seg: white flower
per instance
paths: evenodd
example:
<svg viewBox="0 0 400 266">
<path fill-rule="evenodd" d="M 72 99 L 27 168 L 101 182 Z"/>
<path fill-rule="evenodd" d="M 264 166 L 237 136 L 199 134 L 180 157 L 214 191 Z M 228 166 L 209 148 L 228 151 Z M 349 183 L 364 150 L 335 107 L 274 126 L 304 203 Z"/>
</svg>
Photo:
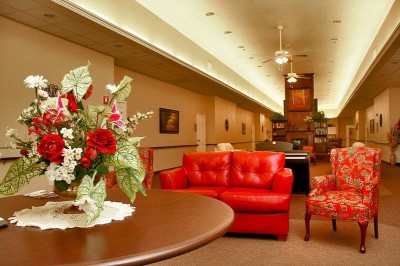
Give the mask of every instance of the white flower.
<svg viewBox="0 0 400 266">
<path fill-rule="evenodd" d="M 44 79 L 43 76 L 35 75 L 37 76 L 29 75 L 24 81 L 24 82 L 28 88 L 36 88 L 40 89 L 48 87 L 47 86 L 46 84 L 47 80 L 48 79 Z"/>
<path fill-rule="evenodd" d="M 83 210 L 86 213 L 92 212 L 97 210 L 97 206 L 95 205 L 95 201 L 89 197 L 87 196 L 85 196 L 78 200 L 75 200 L 73 204 L 74 206 L 78 206 L 79 210 Z"/>
<path fill-rule="evenodd" d="M 60 132 L 63 136 L 64 139 L 72 139 L 74 138 L 73 134 L 73 130 L 72 129 L 62 128 Z"/>
<path fill-rule="evenodd" d="M 9 138 L 13 137 L 17 137 L 18 135 L 17 130 L 12 128 L 7 128 L 5 136 Z"/>
</svg>

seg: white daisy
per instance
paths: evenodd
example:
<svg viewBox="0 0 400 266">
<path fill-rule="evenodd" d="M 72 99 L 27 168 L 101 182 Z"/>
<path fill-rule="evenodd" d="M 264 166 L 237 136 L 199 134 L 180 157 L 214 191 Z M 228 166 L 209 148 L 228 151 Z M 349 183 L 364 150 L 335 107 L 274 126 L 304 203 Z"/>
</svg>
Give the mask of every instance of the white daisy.
<svg viewBox="0 0 400 266">
<path fill-rule="evenodd" d="M 24 81 L 24 82 L 28 88 L 36 88 L 40 89 L 45 88 L 47 87 L 46 83 L 48 80 L 43 78 L 43 76 L 35 75 L 37 76 L 29 75 Z"/>
</svg>

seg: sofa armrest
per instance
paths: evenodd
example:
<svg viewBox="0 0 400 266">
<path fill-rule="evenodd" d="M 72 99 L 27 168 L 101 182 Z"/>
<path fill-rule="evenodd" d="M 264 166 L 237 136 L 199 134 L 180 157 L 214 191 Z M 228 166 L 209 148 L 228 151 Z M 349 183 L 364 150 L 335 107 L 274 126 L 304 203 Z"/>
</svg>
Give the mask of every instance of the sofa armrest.
<svg viewBox="0 0 400 266">
<path fill-rule="evenodd" d="M 170 169 L 170 170 L 161 171 L 159 174 L 160 181 L 160 185 L 161 189 L 183 189 L 188 187 L 188 183 L 186 175 L 183 168 L 179 166 L 179 168 Z"/>
<path fill-rule="evenodd" d="M 279 171 L 278 171 L 274 177 L 272 187 L 272 191 L 278 193 L 284 193 L 291 194 L 292 192 L 293 178 L 294 180 L 292 169 L 286 168 L 284 168 Z"/>
<path fill-rule="evenodd" d="M 324 175 L 320 176 L 315 176 L 310 179 L 311 193 L 310 191 L 309 196 L 315 196 L 320 195 L 328 191 L 334 190 L 335 188 L 335 180 L 333 176 L 334 175 Z"/>
</svg>

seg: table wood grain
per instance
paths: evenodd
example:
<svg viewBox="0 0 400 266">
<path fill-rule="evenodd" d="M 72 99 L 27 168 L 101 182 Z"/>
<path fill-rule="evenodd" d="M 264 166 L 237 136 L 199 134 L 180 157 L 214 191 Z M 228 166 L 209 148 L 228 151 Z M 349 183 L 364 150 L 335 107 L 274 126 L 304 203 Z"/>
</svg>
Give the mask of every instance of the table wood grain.
<svg viewBox="0 0 400 266">
<path fill-rule="evenodd" d="M 11 224 L 4 229 L 0 229 L 0 265 L 60 265 L 64 264 L 103 265 L 142 265 L 162 260 L 188 252 L 211 242 L 224 234 L 229 230 L 234 218 L 234 214 L 231 208 L 218 200 L 194 194 L 174 192 L 156 189 L 147 191 L 148 195 L 144 196 L 139 192 L 133 205 L 136 209 L 132 216 L 120 221 L 115 221 L 106 225 L 98 225 L 91 228 L 77 228 L 62 230 L 58 229 L 42 230 L 36 227 L 21 227 Z M 7 220 L 17 211 L 34 206 L 42 206 L 49 200 L 45 199 L 37 199 L 21 196 L 12 196 L 10 197 L 0 198 L 0 216 Z M 107 200 L 129 203 L 127 197 L 118 189 L 108 191 Z M 49 199 L 55 201 L 71 200 L 66 198 Z"/>
</svg>

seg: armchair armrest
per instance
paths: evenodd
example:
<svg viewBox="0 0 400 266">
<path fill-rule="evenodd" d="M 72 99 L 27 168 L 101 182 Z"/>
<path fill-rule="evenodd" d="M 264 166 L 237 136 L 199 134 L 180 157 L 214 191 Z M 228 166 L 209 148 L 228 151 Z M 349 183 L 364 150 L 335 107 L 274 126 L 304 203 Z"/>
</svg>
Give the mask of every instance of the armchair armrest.
<svg viewBox="0 0 400 266">
<path fill-rule="evenodd" d="M 377 179 L 373 179 L 366 183 L 363 192 L 362 190 L 363 198 L 363 203 L 372 210 L 376 212 L 378 208 L 379 194 L 379 180 Z"/>
<path fill-rule="evenodd" d="M 292 192 L 293 179 L 294 179 L 292 170 L 289 168 L 284 168 L 279 171 L 276 174 L 273 181 L 272 187 L 272 191 L 278 193 L 284 193 L 291 194 Z"/>
<path fill-rule="evenodd" d="M 335 180 L 333 176 L 334 175 L 325 175 L 321 176 L 316 176 L 311 178 L 310 181 L 311 191 L 308 196 L 315 196 L 320 195 L 328 191 L 334 190 L 336 185 L 335 184 Z"/>
<path fill-rule="evenodd" d="M 181 167 L 177 168 L 163 171 L 159 173 L 160 183 L 160 187 L 163 189 L 183 189 L 188 187 L 188 184 L 186 175 L 184 169 Z"/>
</svg>

